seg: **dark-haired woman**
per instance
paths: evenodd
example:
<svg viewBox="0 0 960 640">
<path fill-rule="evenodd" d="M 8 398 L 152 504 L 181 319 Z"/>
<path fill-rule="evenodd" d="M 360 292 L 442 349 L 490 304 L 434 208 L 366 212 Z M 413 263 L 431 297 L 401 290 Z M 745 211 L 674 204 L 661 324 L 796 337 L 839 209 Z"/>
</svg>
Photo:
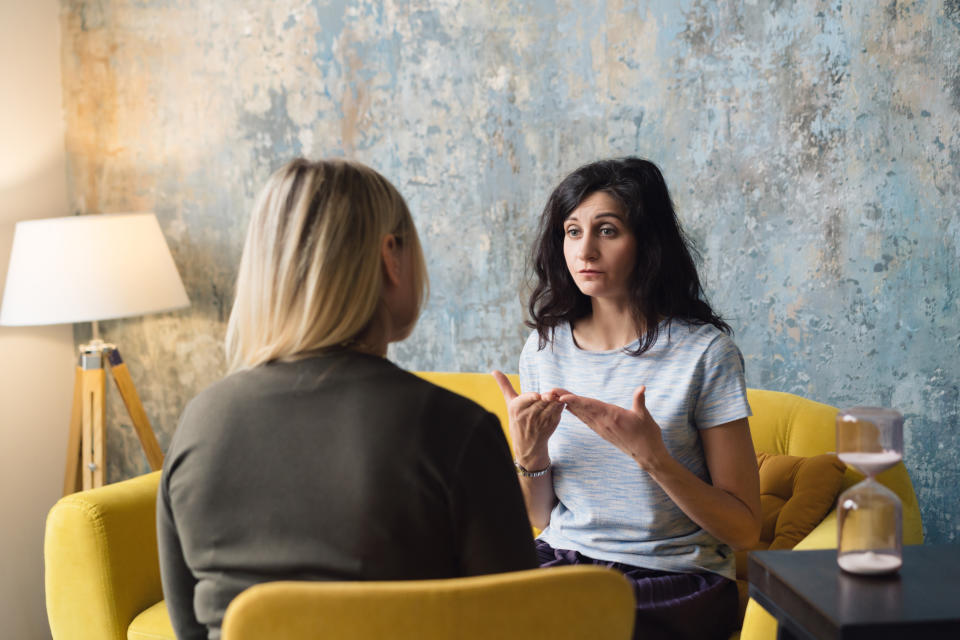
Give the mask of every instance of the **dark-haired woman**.
<svg viewBox="0 0 960 640">
<path fill-rule="evenodd" d="M 732 549 L 750 548 L 758 539 L 761 523 L 758 472 L 750 432 L 742 356 L 730 337 L 730 328 L 706 302 L 692 255 L 692 248 L 680 226 L 661 172 L 652 162 L 636 158 L 600 161 L 575 170 L 552 192 L 543 213 L 533 262 L 538 282 L 529 302 L 533 331 L 520 356 L 520 396 L 501 373 L 494 372 L 507 401 L 517 467 L 530 519 L 542 532 L 537 542 L 540 565 L 591 563 L 617 567 L 634 583 L 637 600 L 636 638 L 725 638 L 734 629 L 738 612 Z"/>
</svg>

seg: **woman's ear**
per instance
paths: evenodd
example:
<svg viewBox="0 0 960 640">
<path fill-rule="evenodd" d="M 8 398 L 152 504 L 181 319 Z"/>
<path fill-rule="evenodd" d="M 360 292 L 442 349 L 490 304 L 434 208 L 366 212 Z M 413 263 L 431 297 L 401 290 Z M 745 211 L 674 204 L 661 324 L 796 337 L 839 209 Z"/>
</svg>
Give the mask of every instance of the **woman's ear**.
<svg viewBox="0 0 960 640">
<path fill-rule="evenodd" d="M 381 255 L 385 281 L 395 286 L 400 284 L 402 267 L 401 252 L 402 252 L 400 244 L 395 234 L 388 234 L 384 236 L 381 245 Z"/>
</svg>

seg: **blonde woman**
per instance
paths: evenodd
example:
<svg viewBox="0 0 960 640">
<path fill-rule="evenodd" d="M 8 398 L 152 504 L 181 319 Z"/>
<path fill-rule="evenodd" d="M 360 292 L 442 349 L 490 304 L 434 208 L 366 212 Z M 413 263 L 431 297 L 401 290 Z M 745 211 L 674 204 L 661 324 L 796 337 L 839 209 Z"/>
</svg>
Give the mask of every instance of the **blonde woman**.
<svg viewBox="0 0 960 640">
<path fill-rule="evenodd" d="M 177 638 L 218 638 L 225 608 L 240 591 L 256 583 L 275 580 L 364 580 L 440 578 L 535 568 L 536 557 L 528 519 L 507 444 L 496 418 L 477 405 L 398 368 L 385 358 L 387 345 L 410 335 L 428 286 L 418 235 L 403 198 L 382 175 L 356 162 L 295 160 L 288 163 L 270 178 L 255 205 L 241 261 L 226 341 L 231 374 L 195 397 L 185 409 L 166 458 L 158 498 L 158 532 L 164 593 Z"/>
</svg>

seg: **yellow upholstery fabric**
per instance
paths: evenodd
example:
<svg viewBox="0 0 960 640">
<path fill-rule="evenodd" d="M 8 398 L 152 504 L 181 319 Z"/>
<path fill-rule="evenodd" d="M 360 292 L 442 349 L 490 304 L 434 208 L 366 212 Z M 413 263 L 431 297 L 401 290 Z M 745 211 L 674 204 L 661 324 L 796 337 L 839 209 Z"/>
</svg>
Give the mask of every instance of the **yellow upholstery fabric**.
<svg viewBox="0 0 960 640">
<path fill-rule="evenodd" d="M 161 592 L 155 530 L 155 502 L 160 473 L 154 473 L 63 498 L 52 508 L 48 516 L 44 547 L 47 611 L 54 640 L 75 639 L 120 640 L 124 638 L 173 638 Z M 835 408 L 785 393 L 748 389 L 748 399 L 755 415 L 749 421 L 757 452 L 810 457 L 835 450 Z M 506 433 L 506 408 L 497 385 L 488 373 L 450 373 L 426 372 L 418 375 L 472 399 L 499 416 Z M 879 480 L 898 494 L 903 502 L 905 544 L 918 544 L 923 542 L 919 508 L 907 471 L 902 464 L 879 475 Z M 771 640 L 776 636 L 776 623 L 762 608 L 751 602 L 747 609 L 741 638 Z M 832 511 L 795 548 L 831 548 L 836 546 L 836 511 Z M 850 486 L 861 479 L 854 471 L 846 470 L 842 487 Z M 517 376 L 510 376 L 515 387 L 519 389 Z"/>
<path fill-rule="evenodd" d="M 128 640 L 163 640 L 175 638 L 174 633 L 164 600 L 161 601 L 148 608 L 135 617 L 129 626 L 127 636 Z"/>
<path fill-rule="evenodd" d="M 222 630 L 222 640 L 288 640 L 317 637 L 353 640 L 388 638 L 395 640 L 468 640 L 549 638 L 553 640 L 630 639 L 636 610 L 631 586 L 618 571 L 591 566 L 572 566 L 456 579 L 389 582 L 275 582 L 254 586 L 239 595 L 227 609 Z"/>
<path fill-rule="evenodd" d="M 46 605 L 53 638 L 103 640 L 122 640 L 126 638 L 129 625 L 138 614 L 162 599 L 156 538 L 155 503 L 160 471 L 131 480 L 63 497 L 51 510 L 47 519 L 44 545 Z"/>
</svg>

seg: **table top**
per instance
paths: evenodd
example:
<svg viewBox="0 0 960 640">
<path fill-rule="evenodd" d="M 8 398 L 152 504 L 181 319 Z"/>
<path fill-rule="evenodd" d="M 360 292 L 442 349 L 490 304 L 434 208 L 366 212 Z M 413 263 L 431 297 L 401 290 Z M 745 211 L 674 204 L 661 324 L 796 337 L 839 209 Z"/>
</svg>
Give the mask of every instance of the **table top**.
<svg viewBox="0 0 960 640">
<path fill-rule="evenodd" d="M 748 554 L 749 591 L 752 597 L 796 632 L 805 632 L 816 638 L 872 638 L 901 637 L 906 630 L 924 631 L 926 638 L 960 638 L 960 545 L 917 545 L 903 547 L 903 565 L 898 574 L 887 576 L 860 576 L 846 573 L 837 566 L 837 550 L 785 551 L 759 551 Z"/>
</svg>

